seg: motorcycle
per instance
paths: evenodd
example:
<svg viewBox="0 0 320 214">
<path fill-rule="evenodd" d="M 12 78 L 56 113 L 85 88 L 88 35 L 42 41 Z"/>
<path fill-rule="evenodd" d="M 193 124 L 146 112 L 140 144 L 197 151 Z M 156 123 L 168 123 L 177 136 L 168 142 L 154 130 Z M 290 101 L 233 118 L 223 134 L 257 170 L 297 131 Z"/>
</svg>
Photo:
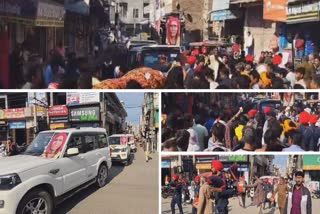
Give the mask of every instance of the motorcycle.
<svg viewBox="0 0 320 214">
<path fill-rule="evenodd" d="M 312 198 L 319 199 L 320 197 L 320 190 L 316 190 L 312 192 Z"/>
<path fill-rule="evenodd" d="M 174 194 L 174 190 L 169 187 L 171 186 L 163 186 L 161 190 L 161 192 L 162 198 L 167 199 L 165 198 L 172 197 Z"/>
</svg>

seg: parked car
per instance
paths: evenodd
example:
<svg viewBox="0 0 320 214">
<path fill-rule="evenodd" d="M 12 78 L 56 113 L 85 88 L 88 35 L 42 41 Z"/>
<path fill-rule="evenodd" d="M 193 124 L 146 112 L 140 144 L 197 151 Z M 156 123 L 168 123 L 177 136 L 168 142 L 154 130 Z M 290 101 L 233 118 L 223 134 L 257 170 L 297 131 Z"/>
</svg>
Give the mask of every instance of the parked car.
<svg viewBox="0 0 320 214">
<path fill-rule="evenodd" d="M 128 143 L 131 149 L 131 152 L 137 152 L 136 140 L 135 139 L 133 134 L 127 134 Z"/>
<path fill-rule="evenodd" d="M 70 129 L 40 132 L 23 154 L 10 157 L 2 158 L 0 162 L 0 214 L 14 214 L 45 213 L 49 214 L 53 213 L 54 207 L 80 190 L 95 184 L 99 187 L 103 187 L 107 184 L 108 172 L 112 165 L 107 135 L 105 129 L 99 128 L 82 128 L 78 129 Z"/>
<path fill-rule="evenodd" d="M 112 152 L 112 153 L 111 157 L 113 162 L 120 162 L 125 164 L 126 166 L 130 164 L 131 149 L 128 143 L 127 136 L 124 134 L 117 134 L 109 137 L 109 141 Z"/>
<path fill-rule="evenodd" d="M 179 57 L 181 52 L 181 50 L 179 46 L 178 46 L 156 45 L 151 45 L 147 46 L 143 46 L 132 48 L 128 53 L 127 64 L 128 70 L 132 70 L 136 68 L 143 67 L 147 67 L 164 72 L 161 68 L 158 63 L 159 61 L 159 56 L 166 56 L 168 64 L 169 63 L 171 63 L 175 61 L 179 61 Z"/>
</svg>

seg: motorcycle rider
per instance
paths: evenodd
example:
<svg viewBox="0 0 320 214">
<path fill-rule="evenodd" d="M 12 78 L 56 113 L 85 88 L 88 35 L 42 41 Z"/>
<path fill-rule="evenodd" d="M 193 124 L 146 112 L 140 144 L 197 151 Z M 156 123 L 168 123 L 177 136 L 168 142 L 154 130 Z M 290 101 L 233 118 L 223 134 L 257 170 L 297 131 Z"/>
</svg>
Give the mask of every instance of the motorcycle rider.
<svg viewBox="0 0 320 214">
<path fill-rule="evenodd" d="M 182 203 L 182 192 L 183 186 L 182 182 L 179 181 L 179 175 L 175 174 L 173 176 L 173 180 L 170 184 L 171 188 L 174 190 L 174 194 L 171 201 L 171 210 L 172 214 L 175 214 L 175 206 L 177 203 L 177 205 L 179 209 L 180 214 L 183 214 Z"/>
</svg>

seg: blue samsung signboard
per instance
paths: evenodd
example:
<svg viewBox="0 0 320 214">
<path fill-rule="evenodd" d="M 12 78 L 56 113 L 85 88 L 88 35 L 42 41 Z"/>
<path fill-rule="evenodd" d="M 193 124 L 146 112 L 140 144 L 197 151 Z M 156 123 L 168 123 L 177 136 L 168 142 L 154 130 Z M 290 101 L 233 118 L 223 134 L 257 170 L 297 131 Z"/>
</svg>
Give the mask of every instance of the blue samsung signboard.
<svg viewBox="0 0 320 214">
<path fill-rule="evenodd" d="M 225 10 L 221 10 L 219 11 L 215 11 L 211 13 L 211 21 L 222 21 L 226 20 L 237 19 L 241 17 L 242 13 L 239 11 Z"/>
<path fill-rule="evenodd" d="M 26 127 L 26 122 L 22 121 L 23 122 L 9 122 L 9 128 L 12 129 L 25 129 Z"/>
</svg>

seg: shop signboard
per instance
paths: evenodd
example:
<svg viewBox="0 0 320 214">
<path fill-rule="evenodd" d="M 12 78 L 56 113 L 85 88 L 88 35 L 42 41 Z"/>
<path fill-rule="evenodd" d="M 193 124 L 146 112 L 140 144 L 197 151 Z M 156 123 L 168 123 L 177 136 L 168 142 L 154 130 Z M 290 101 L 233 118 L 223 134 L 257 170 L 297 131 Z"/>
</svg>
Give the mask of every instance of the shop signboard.
<svg viewBox="0 0 320 214">
<path fill-rule="evenodd" d="M 161 162 L 161 168 L 170 168 L 171 164 L 171 161 L 169 160 L 165 160 Z"/>
<path fill-rule="evenodd" d="M 49 117 L 55 117 L 64 116 L 68 116 L 68 110 L 67 106 L 63 105 L 55 105 L 57 106 L 53 106 L 48 109 L 48 113 Z"/>
<path fill-rule="evenodd" d="M 12 129 L 25 129 L 26 127 L 26 122 L 24 121 L 20 121 L 22 122 L 9 122 L 9 128 Z"/>
<path fill-rule="evenodd" d="M 228 162 L 248 162 L 248 157 L 245 155 L 230 155 L 226 156 L 219 156 L 219 160 L 221 161 Z"/>
<path fill-rule="evenodd" d="M 213 0 L 212 7 L 212 11 L 217 11 L 229 9 L 230 1 L 231 0 Z"/>
<path fill-rule="evenodd" d="M 56 123 L 54 124 L 50 124 L 50 128 L 51 130 L 60 129 L 65 129 L 71 127 L 67 124 L 63 123 Z"/>
<path fill-rule="evenodd" d="M 70 121 L 73 122 L 81 122 L 96 121 L 100 121 L 100 107 L 98 106 L 94 106 L 90 107 L 81 107 L 70 109 Z"/>
<path fill-rule="evenodd" d="M 288 0 L 264 0 L 263 7 L 263 19 L 268 20 L 283 22 L 285 22 L 287 19 L 287 8 Z"/>
<path fill-rule="evenodd" d="M 6 119 L 5 118 L 5 114 L 4 110 L 0 109 L 0 120 Z"/>
<path fill-rule="evenodd" d="M 229 10 L 221 10 L 219 11 L 213 11 L 211 14 L 211 21 L 220 21 L 236 19 L 241 18 L 242 14 L 242 12 L 241 11 Z"/>
<path fill-rule="evenodd" d="M 54 2 L 38 0 L 0 0 L 0 18 L 3 18 L 9 21 L 24 24 L 28 24 L 38 26 L 64 27 L 64 20 L 63 22 L 65 11 L 64 6 Z"/>
<path fill-rule="evenodd" d="M 297 3 L 299 4 L 289 5 L 288 4 L 287 15 L 287 22 L 288 24 L 301 23 L 315 21 L 319 21 L 319 5 L 320 5 L 319 1 L 313 1 L 311 2 L 306 2 L 308 3 L 302 2 Z"/>
<path fill-rule="evenodd" d="M 25 118 L 25 108 L 18 108 L 14 109 L 6 109 L 4 110 L 5 114 L 5 119 L 14 119 Z"/>
<path fill-rule="evenodd" d="M 304 155 L 303 158 L 303 170 L 320 170 L 320 155 Z"/>
<path fill-rule="evenodd" d="M 82 104 L 91 103 L 96 103 L 100 102 L 100 96 L 99 92 L 87 92 L 83 93 L 77 92 L 68 92 L 67 95 L 67 104 L 72 105 Z"/>
</svg>

